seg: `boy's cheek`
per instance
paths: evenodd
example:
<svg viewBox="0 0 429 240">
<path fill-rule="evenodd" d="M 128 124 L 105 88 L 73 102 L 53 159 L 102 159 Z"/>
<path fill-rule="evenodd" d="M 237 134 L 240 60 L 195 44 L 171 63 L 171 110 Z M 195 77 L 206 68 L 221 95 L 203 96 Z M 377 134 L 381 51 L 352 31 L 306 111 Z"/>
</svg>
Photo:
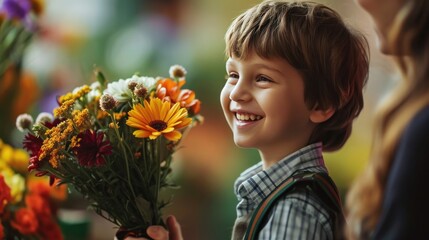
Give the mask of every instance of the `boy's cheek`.
<svg viewBox="0 0 429 240">
<path fill-rule="evenodd" d="M 229 109 L 230 96 L 230 91 L 228 87 L 228 86 L 225 85 L 221 92 L 220 97 L 220 99 L 221 105 L 224 111 Z"/>
</svg>

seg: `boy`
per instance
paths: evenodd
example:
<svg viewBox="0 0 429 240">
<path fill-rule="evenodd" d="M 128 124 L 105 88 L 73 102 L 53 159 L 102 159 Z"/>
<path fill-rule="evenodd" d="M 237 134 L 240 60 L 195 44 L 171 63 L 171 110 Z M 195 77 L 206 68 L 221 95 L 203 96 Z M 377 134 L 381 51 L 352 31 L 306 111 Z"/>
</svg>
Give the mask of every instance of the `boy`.
<svg viewBox="0 0 429 240">
<path fill-rule="evenodd" d="M 265 1 L 238 16 L 231 25 L 226 34 L 226 53 L 229 57 L 226 64 L 228 78 L 221 94 L 221 103 L 227 121 L 233 133 L 236 146 L 258 149 L 261 157 L 261 162 L 242 173 L 235 183 L 235 192 L 239 201 L 237 208 L 237 218 L 234 226 L 233 239 L 242 239 L 257 206 L 282 183 L 302 172 L 327 174 L 321 150 L 332 151 L 341 148 L 349 137 L 354 119 L 360 112 L 363 106 L 362 90 L 367 80 L 368 70 L 367 42 L 363 36 L 347 27 L 336 12 L 329 8 L 320 4 L 308 2 L 299 2 Z M 334 232 L 341 210 L 332 212 L 323 198 L 323 193 L 304 187 L 297 187 L 280 196 L 268 211 L 262 225 L 256 234 L 262 239 L 332 239 L 337 236 Z"/>
<path fill-rule="evenodd" d="M 313 176 L 323 176 L 329 180 L 321 151 L 333 151 L 341 148 L 350 135 L 353 121 L 359 114 L 363 106 L 362 90 L 366 82 L 368 74 L 367 42 L 363 36 L 347 27 L 336 12 L 318 3 L 302 2 L 264 1 L 243 13 L 234 20 L 226 34 L 226 53 L 228 58 L 226 65 L 228 78 L 220 96 L 221 104 L 227 121 L 233 133 L 236 146 L 259 149 L 261 162 L 243 172 L 235 183 L 235 192 L 238 198 L 237 217 L 233 230 L 232 239 L 250 239 L 257 210 L 265 210 L 261 217 L 259 227 L 252 234 L 259 239 L 335 239 L 342 230 L 335 225 L 342 217 L 341 204 L 338 209 L 333 209 L 320 187 L 311 184 L 314 179 L 303 184 L 296 184 L 272 201 L 270 208 L 256 208 L 268 197 L 291 179 L 301 179 L 303 173 Z M 170 239 L 181 239 L 180 228 L 173 216 L 167 219 L 170 231 Z M 149 235 L 155 239 L 168 239 L 168 233 L 159 227 L 153 227 L 148 230 Z M 325 184 L 327 188 L 334 189 L 333 196 L 336 192 L 336 187 Z"/>
</svg>

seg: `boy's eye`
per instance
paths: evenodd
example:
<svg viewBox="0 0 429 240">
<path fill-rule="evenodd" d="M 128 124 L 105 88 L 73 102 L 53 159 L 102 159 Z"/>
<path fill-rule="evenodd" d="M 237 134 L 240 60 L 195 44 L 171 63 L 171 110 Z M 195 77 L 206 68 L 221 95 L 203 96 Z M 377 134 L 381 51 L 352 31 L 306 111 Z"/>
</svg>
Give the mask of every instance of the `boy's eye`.
<svg viewBox="0 0 429 240">
<path fill-rule="evenodd" d="M 239 75 L 236 73 L 228 73 L 228 76 L 227 74 L 226 79 L 227 83 L 232 84 L 236 84 L 238 81 Z"/>
<path fill-rule="evenodd" d="M 234 73 L 229 73 L 228 78 L 238 79 L 239 78 L 238 74 Z"/>
<path fill-rule="evenodd" d="M 257 77 L 256 81 L 259 82 L 272 82 L 272 80 L 264 76 L 261 75 Z"/>
</svg>

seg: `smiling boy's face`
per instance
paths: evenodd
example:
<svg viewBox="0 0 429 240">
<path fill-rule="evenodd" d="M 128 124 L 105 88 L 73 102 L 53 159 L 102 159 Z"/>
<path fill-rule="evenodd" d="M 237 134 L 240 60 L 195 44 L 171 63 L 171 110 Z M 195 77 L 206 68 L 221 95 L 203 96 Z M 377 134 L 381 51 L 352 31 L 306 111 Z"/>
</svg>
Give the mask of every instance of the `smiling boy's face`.
<svg viewBox="0 0 429 240">
<path fill-rule="evenodd" d="M 315 125 L 309 118 L 313 111 L 308 109 L 304 100 L 304 84 L 303 79 L 299 72 L 284 60 L 278 58 L 264 59 L 253 52 L 244 59 L 238 59 L 233 56 L 226 61 L 226 69 L 228 77 L 220 97 L 222 107 L 227 121 L 233 133 L 235 142 L 237 146 L 248 148 L 257 148 L 266 161 L 276 161 L 308 144 L 309 137 Z"/>
</svg>

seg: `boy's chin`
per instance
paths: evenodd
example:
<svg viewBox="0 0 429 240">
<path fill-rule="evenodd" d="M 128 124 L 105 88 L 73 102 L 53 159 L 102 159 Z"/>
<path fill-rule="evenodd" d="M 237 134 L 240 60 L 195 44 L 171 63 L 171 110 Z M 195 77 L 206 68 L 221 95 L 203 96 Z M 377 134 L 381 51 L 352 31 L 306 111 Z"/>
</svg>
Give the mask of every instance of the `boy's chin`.
<svg viewBox="0 0 429 240">
<path fill-rule="evenodd" d="M 255 148 L 255 146 L 246 142 L 234 139 L 234 142 L 237 147 L 242 148 L 250 149 L 251 148 Z"/>
</svg>

